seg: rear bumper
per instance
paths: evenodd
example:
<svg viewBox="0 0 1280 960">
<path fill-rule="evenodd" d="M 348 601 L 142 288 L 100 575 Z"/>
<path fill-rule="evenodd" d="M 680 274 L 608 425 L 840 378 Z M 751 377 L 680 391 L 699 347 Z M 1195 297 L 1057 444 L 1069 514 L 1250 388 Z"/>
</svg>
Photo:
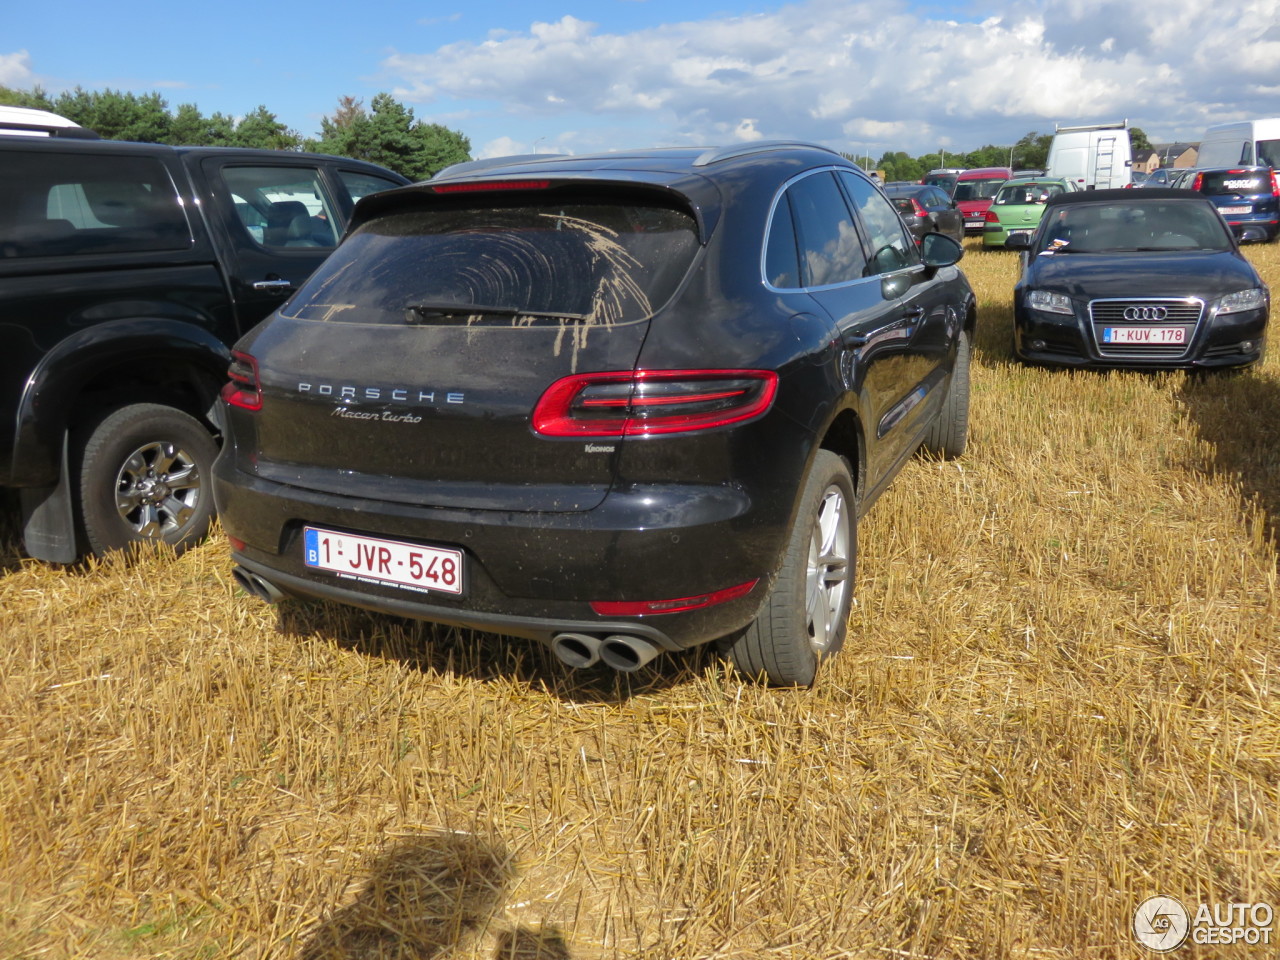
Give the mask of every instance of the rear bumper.
<svg viewBox="0 0 1280 960">
<path fill-rule="evenodd" d="M 770 587 L 785 543 L 790 504 L 752 507 L 767 500 L 731 487 L 653 487 L 610 495 L 594 510 L 563 514 L 447 509 L 367 500 L 293 487 L 236 470 L 232 457 L 223 456 L 215 466 L 214 491 L 225 531 L 234 539 L 233 559 L 290 595 L 331 600 L 392 614 L 545 641 L 564 631 L 594 634 L 629 633 L 668 649 L 681 649 L 727 635 L 751 622 Z M 465 595 L 427 594 L 379 583 L 356 582 L 305 566 L 302 541 L 304 525 L 460 550 L 464 557 Z M 657 601 L 698 596 L 752 581 L 759 580 L 746 596 L 698 609 L 636 617 L 599 616 L 592 610 L 592 601 Z"/>
</svg>

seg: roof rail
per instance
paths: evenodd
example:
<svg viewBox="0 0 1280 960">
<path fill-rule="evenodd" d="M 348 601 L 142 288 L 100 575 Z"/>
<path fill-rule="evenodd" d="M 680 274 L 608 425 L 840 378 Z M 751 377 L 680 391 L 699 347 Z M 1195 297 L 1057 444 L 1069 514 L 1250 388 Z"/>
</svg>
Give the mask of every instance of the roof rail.
<svg viewBox="0 0 1280 960">
<path fill-rule="evenodd" d="M 560 154 L 536 153 L 532 154 L 493 157 L 461 162 L 445 167 L 439 171 L 430 179 L 434 180 L 477 173 L 490 168 L 516 163 L 562 158 L 567 155 Z"/>
<path fill-rule="evenodd" d="M 811 142 L 790 140 L 761 140 L 724 147 L 710 148 L 698 156 L 693 162 L 693 166 L 707 166 L 720 161 L 777 149 L 815 149 L 831 153 L 837 156 L 841 155 L 836 151 Z"/>
</svg>

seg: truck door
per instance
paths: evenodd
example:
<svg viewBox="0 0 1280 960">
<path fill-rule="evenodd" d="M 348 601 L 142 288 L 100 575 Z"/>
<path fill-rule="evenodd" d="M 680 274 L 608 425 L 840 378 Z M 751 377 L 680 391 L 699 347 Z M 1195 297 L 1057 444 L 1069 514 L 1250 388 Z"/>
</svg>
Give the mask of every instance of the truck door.
<svg viewBox="0 0 1280 960">
<path fill-rule="evenodd" d="M 247 331 L 285 301 L 311 274 L 334 249 L 342 232 L 343 212 L 326 183 L 321 165 L 302 159 L 207 157 L 200 162 L 210 202 L 206 204 L 206 213 L 227 265 L 228 278 L 241 332 Z"/>
</svg>

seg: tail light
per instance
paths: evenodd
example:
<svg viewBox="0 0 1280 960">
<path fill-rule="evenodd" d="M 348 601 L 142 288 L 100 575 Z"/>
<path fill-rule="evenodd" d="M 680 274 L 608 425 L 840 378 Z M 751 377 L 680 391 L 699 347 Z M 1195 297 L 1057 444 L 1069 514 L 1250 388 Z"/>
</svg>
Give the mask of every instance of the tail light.
<svg viewBox="0 0 1280 960">
<path fill-rule="evenodd" d="M 680 433 L 710 429 L 755 418 L 770 408 L 777 391 L 777 374 L 770 371 L 746 370 L 639 370 L 614 373 L 593 373 L 564 377 L 546 390 L 534 408 L 531 425 L 538 435 L 553 437 L 617 437 Z"/>
<path fill-rule="evenodd" d="M 1280 180 L 1277 179 L 1276 171 L 1273 169 L 1270 171 L 1271 187 L 1273 197 L 1280 197 Z"/>
<path fill-rule="evenodd" d="M 912 198 L 911 201 L 913 209 L 913 215 L 919 218 L 928 218 L 928 212 L 920 203 L 917 198 Z"/>
<path fill-rule="evenodd" d="M 232 351 L 232 360 L 228 370 L 229 382 L 221 389 L 221 398 L 230 405 L 253 411 L 262 410 L 262 394 L 256 357 L 239 351 Z"/>
<path fill-rule="evenodd" d="M 1197 173 L 1194 178 L 1191 188 L 1194 191 L 1200 191 L 1203 183 L 1203 173 Z"/>
<path fill-rule="evenodd" d="M 985 222 L 990 223 L 999 223 L 999 217 L 992 209 L 988 209 L 984 216 Z"/>
</svg>

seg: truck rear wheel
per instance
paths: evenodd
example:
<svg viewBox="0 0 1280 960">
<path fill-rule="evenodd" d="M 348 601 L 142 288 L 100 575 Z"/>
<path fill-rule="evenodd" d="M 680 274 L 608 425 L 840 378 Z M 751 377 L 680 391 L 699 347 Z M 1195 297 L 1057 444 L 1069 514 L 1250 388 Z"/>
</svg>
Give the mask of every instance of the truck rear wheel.
<svg viewBox="0 0 1280 960">
<path fill-rule="evenodd" d="M 198 420 L 175 408 L 155 403 L 136 403 L 112 409 L 91 423 L 80 433 L 79 498 L 82 525 L 88 548 L 95 555 L 126 548 L 135 543 L 165 542 L 181 550 L 206 537 L 213 514 L 212 465 L 217 453 L 217 444 Z"/>
</svg>

